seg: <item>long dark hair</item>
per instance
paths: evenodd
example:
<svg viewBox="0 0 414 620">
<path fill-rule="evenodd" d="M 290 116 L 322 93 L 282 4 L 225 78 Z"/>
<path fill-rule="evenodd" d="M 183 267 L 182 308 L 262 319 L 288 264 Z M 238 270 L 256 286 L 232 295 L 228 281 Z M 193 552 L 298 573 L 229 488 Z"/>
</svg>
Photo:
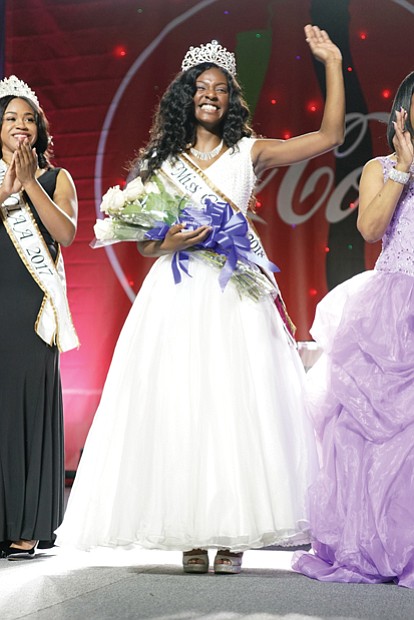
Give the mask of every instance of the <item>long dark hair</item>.
<svg viewBox="0 0 414 620">
<path fill-rule="evenodd" d="M 40 168 L 47 169 L 52 167 L 50 160 L 52 156 L 51 145 L 52 147 L 52 139 L 49 133 L 49 123 L 42 109 L 37 107 L 31 100 L 23 96 L 17 97 L 13 95 L 8 95 L 0 98 L 0 118 L 2 123 L 5 112 L 9 104 L 13 99 L 18 98 L 23 100 L 29 104 L 33 111 L 37 128 L 37 139 L 33 146 L 36 150 L 38 158 L 38 164 Z M 2 156 L 2 146 L 0 141 L 0 156 Z"/>
<path fill-rule="evenodd" d="M 407 112 L 407 117 L 405 123 L 405 127 L 411 135 L 411 139 L 414 140 L 414 129 L 411 122 L 410 113 L 411 103 L 414 91 L 414 71 L 406 76 L 399 86 L 392 105 L 387 127 L 387 140 L 391 151 L 394 151 L 393 140 L 395 133 L 393 123 L 396 119 L 396 111 L 401 109 L 402 106 Z"/>
<path fill-rule="evenodd" d="M 200 74 L 211 68 L 218 68 L 226 78 L 229 95 L 229 109 L 222 123 L 221 131 L 224 143 L 228 147 L 232 147 L 243 137 L 250 137 L 253 133 L 249 123 L 250 112 L 242 94 L 242 90 L 236 79 L 225 70 L 210 62 L 205 62 L 179 73 L 169 86 L 160 101 L 155 114 L 150 134 L 150 141 L 141 151 L 139 155 L 132 163 L 129 178 L 133 178 L 139 174 L 147 178 L 170 156 L 177 156 L 196 141 L 196 124 L 194 114 L 194 103 L 193 98 L 196 91 L 196 81 Z"/>
</svg>

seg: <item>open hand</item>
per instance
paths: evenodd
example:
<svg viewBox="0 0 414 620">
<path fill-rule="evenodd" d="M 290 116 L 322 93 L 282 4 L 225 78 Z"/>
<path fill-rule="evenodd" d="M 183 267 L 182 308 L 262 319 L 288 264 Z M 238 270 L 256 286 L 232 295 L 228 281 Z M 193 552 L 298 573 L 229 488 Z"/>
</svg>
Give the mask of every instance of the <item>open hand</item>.
<svg viewBox="0 0 414 620">
<path fill-rule="evenodd" d="M 405 127 L 407 116 L 407 111 L 402 108 L 400 111 L 396 110 L 396 119 L 393 123 L 395 133 L 393 139 L 393 145 L 395 149 L 397 159 L 397 163 L 403 167 L 408 171 L 414 159 L 414 148 L 410 132 Z"/>
<path fill-rule="evenodd" d="M 19 143 L 17 148 L 13 154 L 12 164 L 14 163 L 16 177 L 20 182 L 23 187 L 30 181 L 34 180 L 36 171 L 38 166 L 37 154 L 35 149 L 31 147 L 29 140 L 26 138 Z"/>
<path fill-rule="evenodd" d="M 334 60 L 338 61 L 342 61 L 342 55 L 338 47 L 333 43 L 325 30 L 320 30 L 318 26 L 306 25 L 304 29 L 306 37 L 306 39 L 311 51 L 316 58 L 325 64 L 330 61 Z"/>
<path fill-rule="evenodd" d="M 3 181 L 2 188 L 7 195 L 7 197 L 14 193 L 20 192 L 22 188 L 21 182 L 17 179 L 14 158 L 7 170 Z"/>
</svg>

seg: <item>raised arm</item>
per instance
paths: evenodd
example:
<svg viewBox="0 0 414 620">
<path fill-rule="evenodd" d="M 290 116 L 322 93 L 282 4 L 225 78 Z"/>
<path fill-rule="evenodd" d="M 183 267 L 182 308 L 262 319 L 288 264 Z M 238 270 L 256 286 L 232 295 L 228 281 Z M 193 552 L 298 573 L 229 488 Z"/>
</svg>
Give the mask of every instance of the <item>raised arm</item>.
<svg viewBox="0 0 414 620">
<path fill-rule="evenodd" d="M 258 139 L 253 147 L 252 152 L 253 163 L 258 176 L 267 169 L 291 164 L 314 157 L 328 151 L 341 144 L 344 139 L 345 117 L 345 98 L 342 68 L 342 56 L 340 50 L 330 39 L 327 33 L 316 26 L 307 25 L 305 28 L 306 40 L 314 56 L 324 64 L 326 75 L 326 100 L 321 125 L 318 131 L 298 136 L 287 140 L 269 139 Z"/>
<path fill-rule="evenodd" d="M 405 185 L 395 180 L 389 179 L 384 183 L 382 168 L 379 162 L 371 159 L 364 167 L 359 186 L 359 211 L 357 225 L 359 231 L 367 242 L 372 243 L 382 238 L 390 222 Z M 407 111 L 396 111 L 396 121 L 394 122 L 395 132 L 393 143 L 395 150 L 396 170 L 406 174 L 414 160 L 413 147 L 410 134 L 404 128 Z"/>
</svg>

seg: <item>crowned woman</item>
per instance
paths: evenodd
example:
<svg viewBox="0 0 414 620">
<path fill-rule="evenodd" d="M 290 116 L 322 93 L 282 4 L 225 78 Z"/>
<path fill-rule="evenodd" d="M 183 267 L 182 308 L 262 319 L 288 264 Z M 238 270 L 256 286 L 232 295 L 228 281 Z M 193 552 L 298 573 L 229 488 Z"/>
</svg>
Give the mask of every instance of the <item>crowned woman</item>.
<svg viewBox="0 0 414 620">
<path fill-rule="evenodd" d="M 32 89 L 14 75 L 0 82 L 1 154 L 0 173 L 0 321 L 3 326 L 0 349 L 0 547 L 2 555 L 10 558 L 32 556 L 37 546 L 53 546 L 54 531 L 63 519 L 63 495 L 64 471 L 62 400 L 59 367 L 59 352 L 79 346 L 68 306 L 63 262 L 60 247 L 70 245 L 76 232 L 77 212 L 76 190 L 68 171 L 50 165 L 50 138 L 47 120 Z"/>
<path fill-rule="evenodd" d="M 214 568 L 215 573 L 239 573 L 244 550 L 277 544 L 288 547 L 309 541 L 301 524 L 307 519 L 306 491 L 317 469 L 313 430 L 304 413 L 303 390 L 304 373 L 271 267 L 259 238 L 246 216 L 258 177 L 270 168 L 291 164 L 323 153 L 342 143 L 344 132 L 344 98 L 341 55 L 326 33 L 311 25 L 305 27 L 307 41 L 313 54 L 326 66 L 327 98 L 321 126 L 317 131 L 288 140 L 256 139 L 248 122 L 249 112 L 236 79 L 236 57 L 215 41 L 187 51 L 179 73 L 160 100 L 149 142 L 134 165 L 132 176 L 140 176 L 144 183 L 156 181 L 182 204 L 191 205 L 191 226 L 184 219 L 172 225 L 161 235 L 149 237 L 137 245 L 144 256 L 159 257 L 149 272 L 125 322 L 117 344 L 100 403 L 85 446 L 63 524 L 58 531 L 58 544 L 88 549 L 98 546 L 128 546 L 183 551 L 183 571 L 200 574 L 209 571 L 209 549 L 215 549 Z M 260 294 L 253 299 L 236 278 L 239 270 L 246 269 Z M 238 236 L 242 249 L 237 255 L 235 234 L 227 224 L 233 216 L 241 226 Z M 223 216 L 215 220 L 217 209 Z"/>
</svg>

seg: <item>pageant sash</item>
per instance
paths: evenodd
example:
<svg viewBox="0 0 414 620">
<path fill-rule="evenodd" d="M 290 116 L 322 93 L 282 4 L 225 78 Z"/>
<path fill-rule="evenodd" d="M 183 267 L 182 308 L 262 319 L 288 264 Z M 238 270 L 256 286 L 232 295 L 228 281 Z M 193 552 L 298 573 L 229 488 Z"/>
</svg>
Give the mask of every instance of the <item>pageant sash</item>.
<svg viewBox="0 0 414 620">
<path fill-rule="evenodd" d="M 229 204 L 234 212 L 241 213 L 239 208 L 220 190 L 214 186 L 205 174 L 183 153 L 175 162 L 165 161 L 162 165 L 160 170 L 176 188 L 178 188 L 182 194 L 191 199 L 191 202 L 204 207 L 208 201 L 216 202 L 223 201 Z M 248 237 L 250 244 L 250 251 L 263 262 L 262 269 L 271 282 L 275 290 L 275 295 L 281 294 L 274 276 L 272 272 L 264 266 L 266 262 L 270 263 L 259 237 L 248 218 L 244 216 L 248 227 Z"/>
<path fill-rule="evenodd" d="M 214 202 L 221 201 L 227 202 L 234 211 L 240 213 L 240 209 L 220 190 L 206 176 L 191 160 L 186 154 L 181 154 L 175 161 L 165 160 L 159 171 L 174 188 L 179 190 L 181 194 L 191 199 L 191 202 L 203 207 L 210 201 Z M 244 216 L 248 227 L 248 238 L 250 242 L 250 251 L 257 256 L 262 263 L 261 269 L 270 281 L 273 289 L 273 295 L 277 309 L 283 321 L 289 335 L 294 341 L 295 326 L 289 316 L 274 275 L 265 265 L 270 262 L 263 247 L 261 240 L 248 218 Z"/>
<path fill-rule="evenodd" d="M 35 323 L 35 331 L 48 345 L 56 344 L 61 352 L 67 351 L 79 346 L 79 341 L 72 320 L 66 294 L 66 283 L 63 259 L 59 246 L 55 264 L 29 207 L 22 199 L 21 195 L 13 194 L 0 209 L 0 216 L 7 232 L 15 248 L 28 271 L 45 295 Z M 0 161 L 0 184 L 2 183 L 7 169 L 3 161 Z"/>
</svg>

